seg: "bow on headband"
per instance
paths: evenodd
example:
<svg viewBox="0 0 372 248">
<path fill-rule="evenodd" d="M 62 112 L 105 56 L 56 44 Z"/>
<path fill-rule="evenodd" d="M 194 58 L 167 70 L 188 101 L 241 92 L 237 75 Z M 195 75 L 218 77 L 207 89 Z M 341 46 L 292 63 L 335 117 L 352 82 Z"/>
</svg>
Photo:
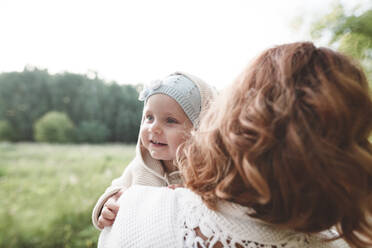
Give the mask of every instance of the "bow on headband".
<svg viewBox="0 0 372 248">
<path fill-rule="evenodd" d="M 139 99 L 141 101 L 145 101 L 148 96 L 155 90 L 157 89 L 162 85 L 163 81 L 161 80 L 155 80 L 144 86 L 143 90 L 140 92 L 138 100 Z"/>
</svg>

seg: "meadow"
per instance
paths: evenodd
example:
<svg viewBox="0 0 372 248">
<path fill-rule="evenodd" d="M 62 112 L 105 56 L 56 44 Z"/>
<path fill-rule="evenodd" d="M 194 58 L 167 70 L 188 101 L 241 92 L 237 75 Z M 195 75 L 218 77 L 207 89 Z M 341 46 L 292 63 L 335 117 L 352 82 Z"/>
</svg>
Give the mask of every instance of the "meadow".
<svg viewBox="0 0 372 248">
<path fill-rule="evenodd" d="M 59 145 L 28 143 L 0 143 L 0 248 L 31 248 L 35 247 L 42 248 L 65 248 L 96 247 L 99 233 L 91 223 L 91 212 L 94 205 L 99 196 L 111 182 L 113 178 L 118 177 L 134 155 L 135 145 L 112 144 L 106 145 Z"/>
</svg>

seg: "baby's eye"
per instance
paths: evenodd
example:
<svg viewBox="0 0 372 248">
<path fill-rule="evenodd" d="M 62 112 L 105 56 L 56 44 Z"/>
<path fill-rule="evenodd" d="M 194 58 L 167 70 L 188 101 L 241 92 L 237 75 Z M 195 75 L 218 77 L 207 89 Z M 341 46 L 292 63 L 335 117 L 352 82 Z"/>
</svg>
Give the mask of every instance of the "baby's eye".
<svg viewBox="0 0 372 248">
<path fill-rule="evenodd" d="M 145 118 L 147 121 L 152 121 L 153 120 L 153 116 L 151 115 L 146 115 Z"/>
<path fill-rule="evenodd" d="M 167 119 L 167 123 L 172 123 L 170 124 L 178 123 L 178 121 L 176 119 L 168 117 Z"/>
</svg>

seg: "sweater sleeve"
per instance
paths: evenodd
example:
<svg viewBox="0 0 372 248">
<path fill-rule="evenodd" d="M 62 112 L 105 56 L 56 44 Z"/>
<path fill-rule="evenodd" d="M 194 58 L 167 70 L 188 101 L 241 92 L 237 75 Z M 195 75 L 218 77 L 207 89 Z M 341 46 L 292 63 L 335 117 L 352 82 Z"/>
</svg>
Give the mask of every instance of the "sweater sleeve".
<svg viewBox="0 0 372 248">
<path fill-rule="evenodd" d="M 99 198 L 93 210 L 92 215 L 92 221 L 94 226 L 99 230 L 101 230 L 98 226 L 98 219 L 102 210 L 103 206 L 110 197 L 119 191 L 123 188 L 129 188 L 132 183 L 133 179 L 133 171 L 136 164 L 136 159 L 133 159 L 126 168 L 123 173 L 120 177 L 113 180 L 111 184 Z"/>
<path fill-rule="evenodd" d="M 134 185 L 125 192 L 119 199 L 120 208 L 115 221 L 111 227 L 105 227 L 100 236 L 98 246 L 100 248 L 145 247 L 176 247 L 177 241 L 175 226 L 176 220 L 176 202 L 175 191 L 164 187 L 155 187 Z"/>
</svg>

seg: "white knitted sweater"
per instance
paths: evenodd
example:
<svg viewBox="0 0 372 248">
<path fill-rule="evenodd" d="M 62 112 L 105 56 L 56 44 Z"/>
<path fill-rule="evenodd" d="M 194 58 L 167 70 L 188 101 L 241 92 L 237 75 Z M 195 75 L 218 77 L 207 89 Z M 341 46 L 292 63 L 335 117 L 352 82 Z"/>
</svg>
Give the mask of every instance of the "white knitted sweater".
<svg viewBox="0 0 372 248">
<path fill-rule="evenodd" d="M 344 248 L 348 247 L 342 239 L 331 242 L 324 241 L 324 239 L 332 237 L 332 232 L 326 232 L 315 235 L 310 235 L 282 229 L 250 217 L 246 213 L 250 210 L 237 204 L 222 201 L 218 205 L 218 212 L 208 209 L 199 196 L 187 189 L 181 188 L 173 190 L 166 188 L 143 186 L 131 186 L 119 199 L 120 207 L 116 220 L 112 226 L 103 230 L 99 239 L 98 248 L 141 247 L 164 247 L 168 248 L 177 247 L 205 247 L 280 248 L 298 248 Z"/>
</svg>

